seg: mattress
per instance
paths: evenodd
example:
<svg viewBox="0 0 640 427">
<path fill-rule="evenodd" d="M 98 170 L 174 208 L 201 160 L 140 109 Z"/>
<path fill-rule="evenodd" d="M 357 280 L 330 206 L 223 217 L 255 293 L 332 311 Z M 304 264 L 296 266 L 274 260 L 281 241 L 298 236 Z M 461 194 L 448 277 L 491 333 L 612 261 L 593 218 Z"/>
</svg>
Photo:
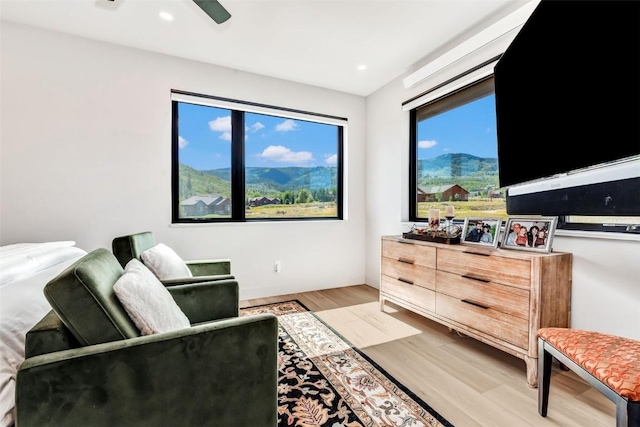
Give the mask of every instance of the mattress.
<svg viewBox="0 0 640 427">
<path fill-rule="evenodd" d="M 15 389 L 15 380 L 18 367 L 24 360 L 24 349 L 26 333 L 43 317 L 50 311 L 51 307 L 44 295 L 43 290 L 46 284 L 74 262 L 86 254 L 85 250 L 76 247 L 74 241 L 63 241 L 61 242 L 25 243 L 4 246 L 0 246 L 0 420 L 0 427 L 6 427 L 14 425 Z"/>
</svg>

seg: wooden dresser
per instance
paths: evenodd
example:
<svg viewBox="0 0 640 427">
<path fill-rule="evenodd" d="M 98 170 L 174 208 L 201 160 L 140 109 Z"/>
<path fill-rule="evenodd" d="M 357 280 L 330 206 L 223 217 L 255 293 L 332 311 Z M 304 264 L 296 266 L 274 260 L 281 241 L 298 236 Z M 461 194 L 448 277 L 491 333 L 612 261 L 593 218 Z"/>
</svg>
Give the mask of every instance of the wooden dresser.
<svg viewBox="0 0 640 427">
<path fill-rule="evenodd" d="M 382 236 L 380 304 L 383 311 L 385 301 L 390 301 L 469 336 L 523 359 L 527 368 L 527 381 L 530 386 L 537 387 L 538 348 L 537 330 L 542 327 L 570 327 L 572 253 L 545 253 L 485 248 L 467 245 L 452 245 L 405 239 L 400 236 Z"/>
</svg>

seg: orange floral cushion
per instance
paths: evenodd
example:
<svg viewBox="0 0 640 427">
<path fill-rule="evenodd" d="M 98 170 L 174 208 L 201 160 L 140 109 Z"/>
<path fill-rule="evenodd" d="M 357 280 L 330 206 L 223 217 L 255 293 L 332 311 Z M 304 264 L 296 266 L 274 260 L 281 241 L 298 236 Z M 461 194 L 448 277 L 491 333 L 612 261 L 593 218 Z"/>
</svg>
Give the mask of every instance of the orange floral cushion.
<svg viewBox="0 0 640 427">
<path fill-rule="evenodd" d="M 640 401 L 640 341 L 596 332 L 564 328 L 543 328 L 538 331 L 538 336 L 550 344 L 620 395 L 630 401 Z"/>
</svg>

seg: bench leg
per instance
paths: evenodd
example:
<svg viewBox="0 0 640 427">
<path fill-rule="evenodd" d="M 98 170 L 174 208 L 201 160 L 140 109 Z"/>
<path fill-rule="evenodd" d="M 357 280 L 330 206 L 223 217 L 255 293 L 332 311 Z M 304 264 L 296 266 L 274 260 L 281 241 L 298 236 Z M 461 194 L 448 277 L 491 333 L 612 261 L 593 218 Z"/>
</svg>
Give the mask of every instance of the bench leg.
<svg viewBox="0 0 640 427">
<path fill-rule="evenodd" d="M 625 399 L 621 398 L 616 403 L 616 427 L 640 427 L 640 402 L 630 402 Z"/>
<path fill-rule="evenodd" d="M 547 413 L 548 405 L 550 381 L 552 368 L 552 355 L 544 349 L 544 341 L 539 338 L 538 365 L 538 412 L 542 417 L 546 417 Z"/>
</svg>

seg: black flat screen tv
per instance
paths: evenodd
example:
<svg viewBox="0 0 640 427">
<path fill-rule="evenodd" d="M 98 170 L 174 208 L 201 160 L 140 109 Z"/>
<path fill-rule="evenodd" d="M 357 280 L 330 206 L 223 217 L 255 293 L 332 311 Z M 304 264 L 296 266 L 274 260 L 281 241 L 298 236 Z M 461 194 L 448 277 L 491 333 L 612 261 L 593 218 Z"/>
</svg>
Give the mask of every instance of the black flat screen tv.
<svg viewBox="0 0 640 427">
<path fill-rule="evenodd" d="M 509 187 L 506 211 L 510 214 L 588 215 L 640 215 L 640 1 L 593 0 L 582 1 L 541 0 L 514 40 L 498 61 L 494 69 L 496 104 L 499 180 L 500 187 Z"/>
<path fill-rule="evenodd" d="M 589 170 L 613 162 L 640 159 L 640 1 L 576 1 L 542 0 L 497 63 L 494 70 L 497 123 L 499 185 L 504 188 Z M 624 167 L 623 180 L 631 179 L 620 192 L 636 189 L 637 195 L 624 203 L 640 205 L 640 162 Z M 576 208 L 575 212 L 566 211 L 567 204 L 560 203 L 552 212 L 537 211 L 529 207 L 520 209 L 515 213 L 548 214 L 594 214 L 588 209 Z M 601 180 L 619 181 L 617 177 L 607 179 L 608 173 L 600 174 L 584 183 L 574 180 L 570 187 L 599 184 Z M 605 209 L 606 213 L 640 214 L 640 206 L 628 206 L 615 213 Z"/>
</svg>

